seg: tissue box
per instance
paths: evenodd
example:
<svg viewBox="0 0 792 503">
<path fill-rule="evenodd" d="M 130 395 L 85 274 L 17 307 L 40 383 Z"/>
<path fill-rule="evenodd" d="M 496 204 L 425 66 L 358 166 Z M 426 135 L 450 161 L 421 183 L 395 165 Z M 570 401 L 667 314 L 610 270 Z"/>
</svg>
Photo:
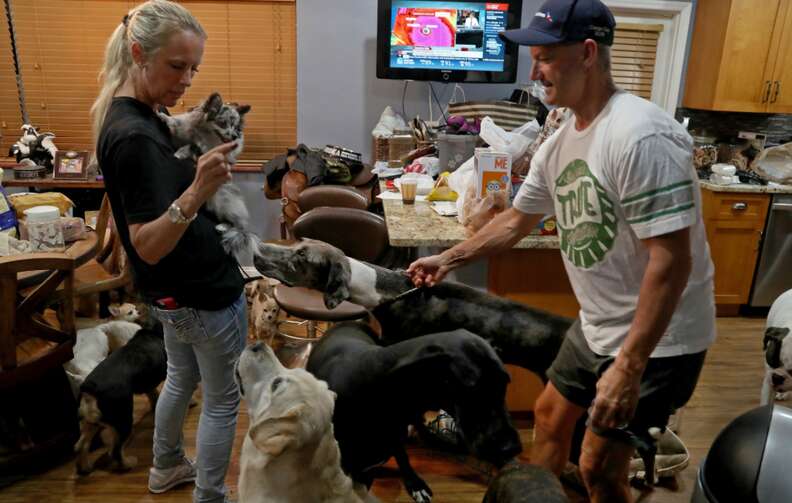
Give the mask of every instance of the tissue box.
<svg viewBox="0 0 792 503">
<path fill-rule="evenodd" d="M 479 148 L 475 150 L 475 171 L 478 184 L 478 197 L 483 198 L 490 192 L 506 191 L 510 195 L 511 187 L 511 166 L 512 160 L 510 154 L 503 152 L 499 152 L 483 148 Z"/>
</svg>

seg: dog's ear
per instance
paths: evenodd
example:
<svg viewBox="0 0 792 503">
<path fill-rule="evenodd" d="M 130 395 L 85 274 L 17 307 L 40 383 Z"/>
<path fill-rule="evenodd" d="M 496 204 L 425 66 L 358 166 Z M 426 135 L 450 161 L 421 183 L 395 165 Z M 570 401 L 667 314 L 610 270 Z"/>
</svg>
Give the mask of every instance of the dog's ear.
<svg viewBox="0 0 792 503">
<path fill-rule="evenodd" d="M 250 429 L 249 434 L 253 443 L 258 450 L 273 457 L 278 456 L 291 446 L 298 444 L 299 419 L 304 407 L 302 405 L 290 409 L 285 415 L 278 417 L 267 417 L 254 424 Z"/>
<path fill-rule="evenodd" d="M 351 274 L 349 270 L 342 262 L 336 261 L 329 261 L 327 276 L 327 282 L 323 292 L 323 297 L 325 305 L 328 309 L 333 309 L 345 300 L 349 298 L 349 285 L 351 278 Z"/>
<path fill-rule="evenodd" d="M 110 313 L 113 317 L 119 317 L 121 314 L 121 306 L 120 306 L 116 304 L 112 304 L 108 306 L 108 309 Z"/>
<path fill-rule="evenodd" d="M 407 383 L 415 380 L 415 376 L 431 376 L 440 370 L 446 368 L 452 364 L 452 357 L 442 346 L 435 344 L 429 344 L 419 347 L 416 350 L 402 356 L 395 363 L 386 373 L 387 377 L 394 386 L 403 386 Z"/>
<path fill-rule="evenodd" d="M 222 107 L 222 99 L 219 93 L 215 92 L 209 97 L 203 105 L 203 110 L 206 115 L 208 120 L 213 120 Z"/>
<path fill-rule="evenodd" d="M 772 368 L 777 368 L 781 366 L 780 357 L 782 341 L 789 333 L 791 329 L 784 327 L 768 327 L 765 332 L 763 342 L 767 364 Z"/>
</svg>

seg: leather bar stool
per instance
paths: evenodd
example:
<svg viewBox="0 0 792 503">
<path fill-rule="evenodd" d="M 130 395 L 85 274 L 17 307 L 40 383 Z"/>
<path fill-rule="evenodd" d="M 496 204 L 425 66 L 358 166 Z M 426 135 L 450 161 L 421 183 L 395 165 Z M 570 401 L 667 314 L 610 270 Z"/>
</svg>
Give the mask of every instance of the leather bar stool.
<svg viewBox="0 0 792 503">
<path fill-rule="evenodd" d="M 315 208 L 324 206 L 331 207 L 336 207 L 355 208 L 361 210 L 366 210 L 369 205 L 368 199 L 354 188 L 349 186 L 329 185 L 317 185 L 319 186 L 308 187 L 299 194 L 298 199 L 298 205 L 301 212 L 305 213 Z"/>
<path fill-rule="evenodd" d="M 297 238 L 309 238 L 323 241 L 339 248 L 349 257 L 368 262 L 374 263 L 385 254 L 389 246 L 387 230 L 384 219 L 380 216 L 361 209 L 340 207 L 317 207 L 301 215 L 294 223 L 294 233 Z M 284 355 L 275 348 L 285 365 L 291 364 L 295 366 L 304 363 L 317 336 L 316 322 L 336 322 L 369 317 L 368 311 L 361 306 L 345 301 L 332 310 L 325 307 L 322 292 L 300 287 L 290 287 L 282 284 L 275 287 L 273 295 L 280 308 L 289 314 L 306 320 L 307 328 L 306 338 L 282 333 L 278 334 L 287 344 L 298 349 L 284 350 L 295 354 Z"/>
</svg>

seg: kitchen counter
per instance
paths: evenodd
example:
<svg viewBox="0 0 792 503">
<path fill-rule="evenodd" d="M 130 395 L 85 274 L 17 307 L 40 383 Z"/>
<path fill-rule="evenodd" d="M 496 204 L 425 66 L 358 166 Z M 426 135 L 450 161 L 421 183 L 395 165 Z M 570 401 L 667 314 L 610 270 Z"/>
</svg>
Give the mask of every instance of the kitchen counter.
<svg viewBox="0 0 792 503">
<path fill-rule="evenodd" d="M 740 183 L 741 184 L 720 185 L 711 183 L 706 181 L 700 180 L 700 184 L 701 188 L 715 192 L 753 193 L 766 194 L 792 194 L 792 185 L 766 185 L 768 186 L 746 184 Z"/>
<path fill-rule="evenodd" d="M 383 205 L 388 230 L 390 245 L 400 247 L 438 247 L 449 248 L 465 240 L 467 236 L 465 229 L 458 221 L 456 217 L 441 216 L 434 211 L 426 201 L 417 201 L 412 205 L 404 205 L 401 200 L 395 200 L 383 199 Z M 521 240 L 515 247 L 519 249 L 559 249 L 559 241 L 557 236 L 530 235 Z"/>
</svg>

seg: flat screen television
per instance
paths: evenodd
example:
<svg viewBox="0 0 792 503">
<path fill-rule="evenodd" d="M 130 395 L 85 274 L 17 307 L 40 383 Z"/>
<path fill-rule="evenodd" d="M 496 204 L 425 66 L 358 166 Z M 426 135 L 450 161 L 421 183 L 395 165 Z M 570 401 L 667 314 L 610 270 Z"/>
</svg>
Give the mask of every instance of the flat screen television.
<svg viewBox="0 0 792 503">
<path fill-rule="evenodd" d="M 518 45 L 502 41 L 498 35 L 501 31 L 519 27 L 522 10 L 522 0 L 491 2 L 463 0 L 378 0 L 377 78 L 450 82 L 514 83 L 516 79 L 518 56 Z"/>
</svg>

